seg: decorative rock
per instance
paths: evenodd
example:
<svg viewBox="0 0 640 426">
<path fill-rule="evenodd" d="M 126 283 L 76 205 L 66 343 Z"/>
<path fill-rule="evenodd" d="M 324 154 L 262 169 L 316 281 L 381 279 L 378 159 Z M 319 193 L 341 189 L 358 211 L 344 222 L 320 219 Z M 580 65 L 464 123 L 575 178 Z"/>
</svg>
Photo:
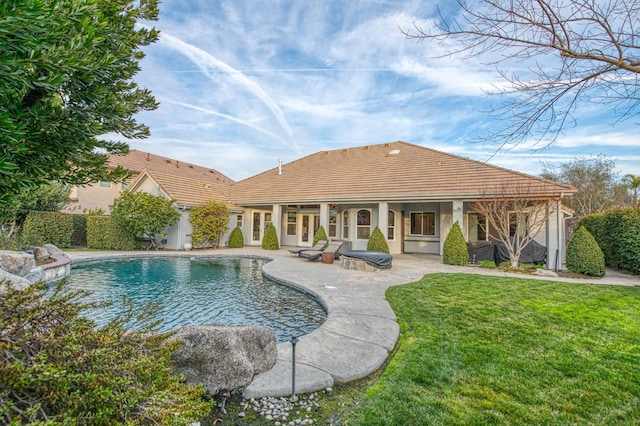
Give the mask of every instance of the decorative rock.
<svg viewBox="0 0 640 426">
<path fill-rule="evenodd" d="M 34 247 L 33 249 L 34 257 L 36 262 L 41 262 L 49 260 L 50 256 L 50 254 L 48 250 L 44 247 Z"/>
<path fill-rule="evenodd" d="M 550 277 L 558 277 L 558 274 L 553 271 L 545 269 L 536 269 L 535 274 L 536 275 Z"/>
<path fill-rule="evenodd" d="M 263 326 L 243 326 L 208 325 L 204 326 L 190 326 L 179 329 L 171 339 L 182 340 L 182 346 L 172 354 L 176 373 L 183 374 L 187 383 L 192 384 L 202 383 L 206 390 L 213 395 L 223 390 L 233 391 L 247 386 L 251 381 L 254 375 L 268 370 L 275 364 L 277 351 L 275 335 L 270 328 Z"/>
<path fill-rule="evenodd" d="M 22 277 L 28 274 L 35 265 L 35 259 L 33 255 L 25 252 L 5 251 L 0 251 L 0 269 L 14 275 Z"/>
<path fill-rule="evenodd" d="M 0 269 L 0 282 L 7 281 L 11 283 L 13 287 L 19 290 L 24 290 L 32 283 L 26 279 L 26 278 L 11 274 L 5 271 Z M 3 283 L 0 287 L 0 295 L 4 294 L 6 289 L 5 285 Z"/>
<path fill-rule="evenodd" d="M 63 251 L 61 250 L 56 246 L 52 244 L 44 244 L 42 247 L 48 251 L 48 252 L 51 256 L 61 254 L 63 254 Z"/>
</svg>

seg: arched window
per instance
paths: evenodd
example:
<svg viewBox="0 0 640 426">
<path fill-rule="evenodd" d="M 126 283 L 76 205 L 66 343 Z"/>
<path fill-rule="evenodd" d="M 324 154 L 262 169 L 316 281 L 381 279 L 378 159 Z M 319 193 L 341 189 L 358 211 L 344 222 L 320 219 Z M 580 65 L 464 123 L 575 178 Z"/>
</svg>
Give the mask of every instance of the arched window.
<svg viewBox="0 0 640 426">
<path fill-rule="evenodd" d="M 391 241 L 395 239 L 395 212 L 389 209 L 388 214 L 388 229 L 387 240 Z"/>
<path fill-rule="evenodd" d="M 363 240 L 364 239 L 368 239 L 370 235 L 371 231 L 371 212 L 368 210 L 361 209 L 363 210 L 358 210 L 357 215 L 357 239 Z"/>
<path fill-rule="evenodd" d="M 343 228 L 342 237 L 344 239 L 349 239 L 349 214 L 348 210 L 344 210 L 343 213 L 343 225 L 342 230 Z"/>
</svg>

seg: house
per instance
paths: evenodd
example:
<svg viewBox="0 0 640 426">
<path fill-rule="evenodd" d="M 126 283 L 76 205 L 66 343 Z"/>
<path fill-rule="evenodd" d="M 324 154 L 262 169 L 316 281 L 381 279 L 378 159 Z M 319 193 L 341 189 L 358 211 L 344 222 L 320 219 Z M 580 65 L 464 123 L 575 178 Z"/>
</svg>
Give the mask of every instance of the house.
<svg viewBox="0 0 640 426">
<path fill-rule="evenodd" d="M 237 226 L 242 227 L 243 210 L 229 203 L 230 181 L 224 180 L 207 181 L 165 172 L 145 170 L 130 184 L 127 190 L 134 192 L 141 191 L 174 200 L 174 205 L 181 214 L 178 223 L 166 229 L 167 234 L 165 248 L 174 249 L 183 249 L 191 245 L 191 240 L 189 236 L 192 232 L 193 228 L 189 220 L 191 208 L 195 206 L 202 206 L 212 200 L 224 202 L 231 213 L 228 226 L 229 230 L 222 236 L 219 243 L 222 247 L 227 244 L 231 230 Z"/>
<path fill-rule="evenodd" d="M 101 211 L 107 215 L 113 202 L 144 170 L 158 172 L 210 183 L 216 185 L 221 184 L 230 186 L 234 181 L 216 170 L 133 149 L 123 155 L 109 155 L 107 166 L 112 169 L 118 166 L 122 166 L 131 172 L 131 177 L 124 182 L 119 183 L 111 182 L 101 182 L 72 188 L 69 201 L 62 211 L 69 213 L 81 213 Z"/>
<path fill-rule="evenodd" d="M 371 231 L 378 225 L 387 238 L 391 253 L 425 253 L 442 254 L 444 241 L 454 222 L 460 223 L 467 241 L 491 238 L 491 231 L 485 232 L 487 220 L 472 210 L 473 203 L 498 188 L 507 186 L 531 188 L 533 194 L 551 200 L 552 213 L 546 221 L 543 231 L 535 239 L 556 256 L 547 256 L 547 268 L 555 268 L 564 256 L 564 213 L 561 207 L 561 199 L 575 191 L 572 187 L 552 182 L 466 158 L 403 142 L 322 151 L 269 170 L 231 185 L 229 202 L 244 209 L 243 230 L 246 245 L 260 245 L 266 226 L 273 222 L 281 245 L 310 246 L 319 227 L 323 226 L 329 238 L 349 240 L 353 249 L 365 249 Z"/>
</svg>

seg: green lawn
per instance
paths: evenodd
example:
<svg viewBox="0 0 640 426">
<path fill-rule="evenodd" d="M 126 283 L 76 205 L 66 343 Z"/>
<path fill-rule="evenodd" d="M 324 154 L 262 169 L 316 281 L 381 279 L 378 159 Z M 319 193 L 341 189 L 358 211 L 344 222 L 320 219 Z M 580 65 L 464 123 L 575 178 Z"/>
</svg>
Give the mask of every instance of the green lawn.
<svg viewBox="0 0 640 426">
<path fill-rule="evenodd" d="M 401 323 L 401 336 L 397 350 L 380 379 L 366 393 L 361 403 L 349 416 L 348 423 L 360 425 L 505 424 L 640 424 L 640 288 L 597 285 L 579 285 L 536 280 L 457 274 L 432 274 L 415 283 L 389 289 L 387 296 Z"/>
</svg>

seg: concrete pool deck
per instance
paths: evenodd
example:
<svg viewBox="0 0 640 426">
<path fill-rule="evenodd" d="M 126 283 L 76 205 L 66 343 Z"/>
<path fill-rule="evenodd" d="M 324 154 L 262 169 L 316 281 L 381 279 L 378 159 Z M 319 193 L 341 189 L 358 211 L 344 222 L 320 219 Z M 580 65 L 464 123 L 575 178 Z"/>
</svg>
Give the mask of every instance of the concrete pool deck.
<svg viewBox="0 0 640 426">
<path fill-rule="evenodd" d="M 268 258 L 273 260 L 263 266 L 263 273 L 269 278 L 304 290 L 320 298 L 327 311 L 327 319 L 319 328 L 308 334 L 300 337 L 295 349 L 296 360 L 295 391 L 299 394 L 313 392 L 368 376 L 382 366 L 395 346 L 399 335 L 399 329 L 394 312 L 386 301 L 385 292 L 391 286 L 405 284 L 419 280 L 426 274 L 440 272 L 481 274 L 578 283 L 640 286 L 640 278 L 608 271 L 606 277 L 599 279 L 584 279 L 532 276 L 494 271 L 485 269 L 444 265 L 440 256 L 403 254 L 394 256 L 392 269 L 370 272 L 342 269 L 337 261 L 332 264 L 313 262 L 291 256 L 287 250 L 267 251 L 258 248 L 246 247 L 241 249 L 201 250 L 186 252 L 161 251 L 153 252 L 103 252 L 91 251 L 66 253 L 72 260 L 72 264 L 108 258 L 143 256 L 230 256 L 238 255 Z M 277 345 L 277 360 L 273 368 L 256 376 L 244 392 L 244 397 L 279 396 L 292 395 L 292 343 L 284 342 Z"/>
</svg>

